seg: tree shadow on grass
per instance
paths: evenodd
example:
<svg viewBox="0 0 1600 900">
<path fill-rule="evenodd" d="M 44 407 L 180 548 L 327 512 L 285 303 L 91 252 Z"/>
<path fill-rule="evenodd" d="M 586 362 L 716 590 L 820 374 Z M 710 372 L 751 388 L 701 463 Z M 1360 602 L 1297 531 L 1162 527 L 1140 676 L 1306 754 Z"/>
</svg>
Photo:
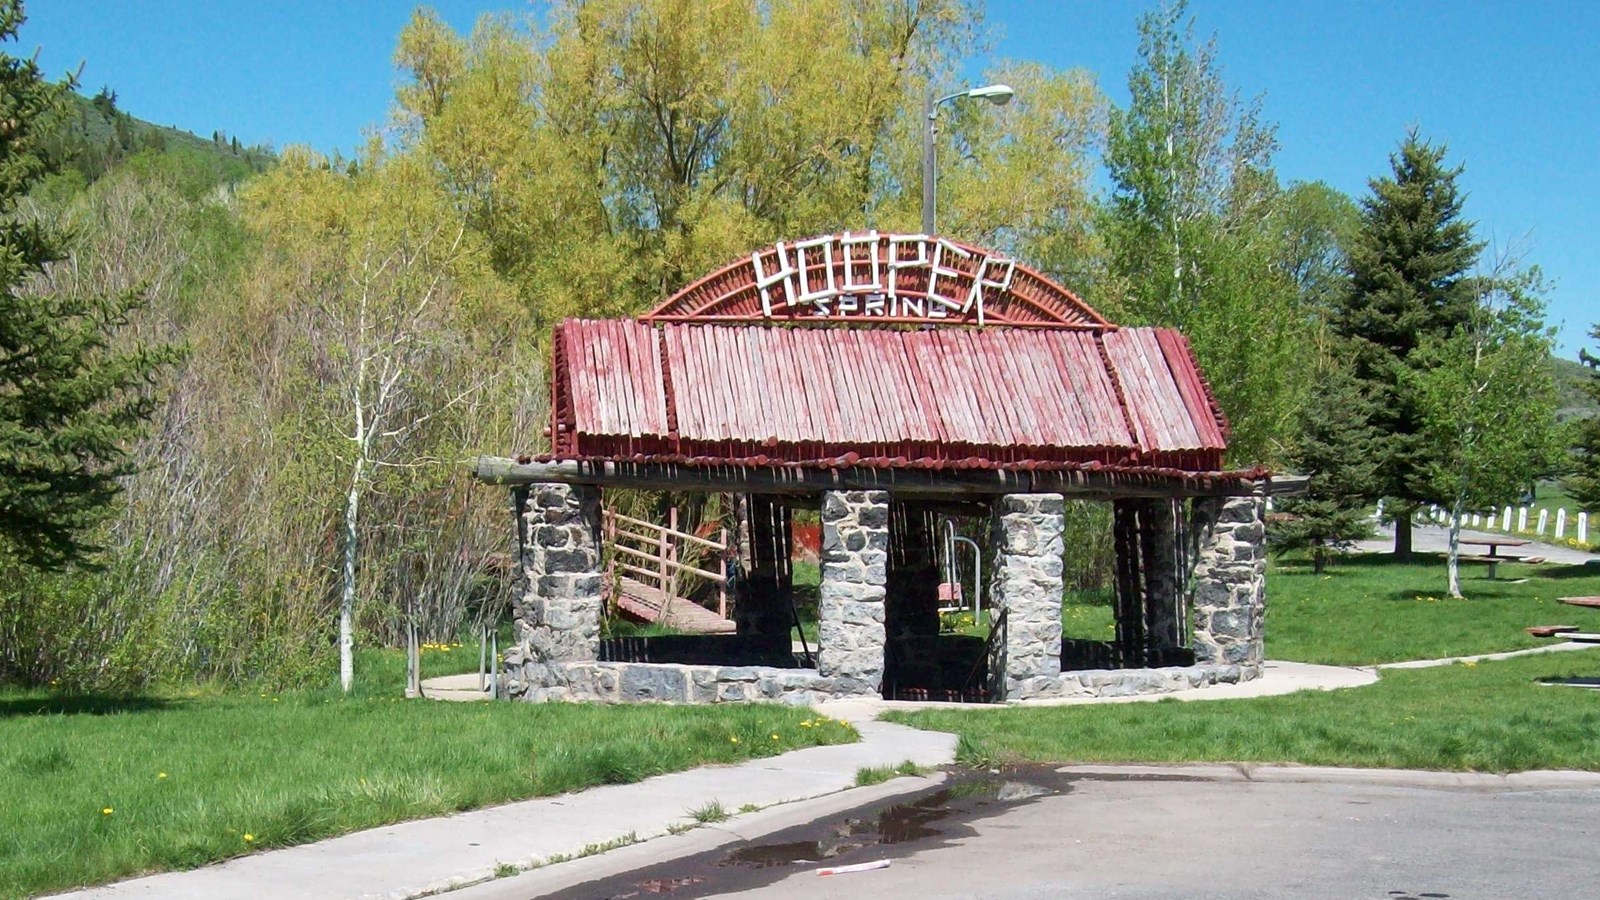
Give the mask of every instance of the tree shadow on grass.
<svg viewBox="0 0 1600 900">
<path fill-rule="evenodd" d="M 121 713 L 161 711 L 181 708 L 188 704 L 182 700 L 138 695 L 134 696 L 121 696 L 90 694 L 75 695 L 0 697 L 0 719 L 32 715 L 108 715 Z"/>
<path fill-rule="evenodd" d="M 1551 564 L 1547 563 L 1532 571 L 1538 578 L 1559 580 L 1581 578 L 1600 578 L 1600 565 L 1576 564 Z"/>
<path fill-rule="evenodd" d="M 1413 553 L 1410 559 L 1405 561 L 1397 560 L 1390 552 L 1369 552 L 1341 555 L 1330 560 L 1322 575 L 1329 576 L 1352 575 L 1362 571 L 1437 562 L 1441 565 L 1446 561 L 1443 554 Z M 1313 575 L 1313 566 L 1309 558 L 1292 555 L 1278 557 L 1278 571 L 1283 574 Z"/>
</svg>

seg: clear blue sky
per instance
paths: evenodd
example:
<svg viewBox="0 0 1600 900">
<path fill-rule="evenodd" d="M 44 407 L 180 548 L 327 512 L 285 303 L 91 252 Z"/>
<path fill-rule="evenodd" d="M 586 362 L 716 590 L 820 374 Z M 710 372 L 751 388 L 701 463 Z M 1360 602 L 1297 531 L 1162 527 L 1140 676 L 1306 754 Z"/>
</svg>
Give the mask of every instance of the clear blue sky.
<svg viewBox="0 0 1600 900">
<path fill-rule="evenodd" d="M 1520 248 L 1555 281 L 1549 317 L 1562 328 L 1560 355 L 1573 356 L 1600 315 L 1600 68 L 1600 2 L 1496 2 L 1195 0 L 1191 8 L 1200 35 L 1216 35 L 1227 82 L 1247 96 L 1264 95 L 1265 118 L 1279 125 L 1278 171 L 1284 180 L 1321 180 L 1359 197 L 1409 127 L 1450 146 L 1452 161 L 1466 164 L 1467 209 L 1485 239 Z M 311 0 L 31 0 L 20 44 L 25 53 L 38 47 L 45 70 L 58 74 L 85 62 L 81 81 L 89 93 L 106 84 L 117 92 L 121 107 L 140 117 L 205 135 L 219 129 L 247 143 L 306 143 L 323 150 L 355 148 L 366 129 L 384 124 L 397 78 L 390 61 L 394 42 L 412 7 L 402 2 Z M 993 55 L 1090 69 L 1115 102 L 1126 101 L 1125 75 L 1136 55 L 1135 19 L 1149 4 L 1092 0 L 989 0 Z M 524 3 L 445 0 L 431 4 L 458 29 L 467 30 L 481 11 L 531 9 Z"/>
</svg>

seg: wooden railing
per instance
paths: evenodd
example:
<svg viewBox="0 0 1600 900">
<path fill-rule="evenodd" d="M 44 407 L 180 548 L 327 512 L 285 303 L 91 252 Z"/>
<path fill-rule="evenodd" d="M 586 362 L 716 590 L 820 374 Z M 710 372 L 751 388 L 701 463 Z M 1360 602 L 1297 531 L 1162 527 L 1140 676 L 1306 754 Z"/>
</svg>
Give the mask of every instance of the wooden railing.
<svg viewBox="0 0 1600 900">
<path fill-rule="evenodd" d="M 686 543 L 708 550 L 713 568 L 720 569 L 728 538 L 726 528 L 719 532 L 720 542 L 678 530 L 678 510 L 673 506 L 666 526 L 635 518 L 608 509 L 604 510 L 605 540 L 612 550 L 610 567 L 660 591 L 663 598 L 663 614 L 669 605 L 679 599 L 686 599 L 685 580 L 701 579 L 717 586 L 718 615 L 726 618 L 728 614 L 727 578 L 720 572 L 698 567 L 684 561 L 681 547 Z"/>
</svg>

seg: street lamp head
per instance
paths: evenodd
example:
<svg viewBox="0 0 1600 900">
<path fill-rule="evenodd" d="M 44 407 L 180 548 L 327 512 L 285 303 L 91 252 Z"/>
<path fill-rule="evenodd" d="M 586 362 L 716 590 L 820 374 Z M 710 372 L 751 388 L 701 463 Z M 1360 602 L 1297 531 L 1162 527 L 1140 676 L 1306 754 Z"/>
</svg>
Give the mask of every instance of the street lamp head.
<svg viewBox="0 0 1600 900">
<path fill-rule="evenodd" d="M 966 96 L 979 99 L 986 99 L 997 105 L 1004 105 L 1010 102 L 1015 92 L 1011 86 L 1004 84 L 993 84 L 972 89 L 966 92 Z"/>
</svg>

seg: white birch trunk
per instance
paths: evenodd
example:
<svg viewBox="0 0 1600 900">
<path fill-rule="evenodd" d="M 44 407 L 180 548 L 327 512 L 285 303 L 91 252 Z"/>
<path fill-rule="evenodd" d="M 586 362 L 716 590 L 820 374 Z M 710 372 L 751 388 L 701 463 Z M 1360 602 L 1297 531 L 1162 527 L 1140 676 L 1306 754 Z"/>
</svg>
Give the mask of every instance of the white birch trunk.
<svg viewBox="0 0 1600 900">
<path fill-rule="evenodd" d="M 339 634 L 341 689 L 348 694 L 353 688 L 353 610 L 356 592 L 356 572 L 358 548 L 358 521 L 361 486 L 365 465 L 365 456 L 357 455 L 345 505 Z"/>
<path fill-rule="evenodd" d="M 1447 563 L 1449 595 L 1453 598 L 1459 599 L 1463 596 L 1460 589 L 1459 570 L 1459 557 L 1460 537 L 1464 499 L 1458 495 L 1451 508 L 1449 524 Z"/>
</svg>

